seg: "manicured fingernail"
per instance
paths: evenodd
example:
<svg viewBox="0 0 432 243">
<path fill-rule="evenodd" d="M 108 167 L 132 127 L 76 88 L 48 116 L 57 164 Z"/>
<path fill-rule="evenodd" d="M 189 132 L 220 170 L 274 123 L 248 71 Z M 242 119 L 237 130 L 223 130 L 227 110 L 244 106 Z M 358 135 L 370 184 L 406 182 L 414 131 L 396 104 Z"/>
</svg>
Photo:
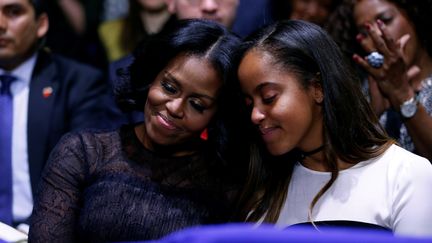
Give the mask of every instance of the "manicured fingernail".
<svg viewBox="0 0 432 243">
<path fill-rule="evenodd" d="M 367 24 L 366 22 L 365 27 L 369 32 L 371 29 L 371 25 L 368 23 Z"/>
<path fill-rule="evenodd" d="M 354 61 L 358 61 L 359 60 L 359 56 L 357 54 L 353 54 L 352 58 Z"/>
<path fill-rule="evenodd" d="M 376 20 L 376 21 L 380 28 L 381 26 L 381 28 L 384 27 L 384 23 L 379 19 Z"/>
</svg>

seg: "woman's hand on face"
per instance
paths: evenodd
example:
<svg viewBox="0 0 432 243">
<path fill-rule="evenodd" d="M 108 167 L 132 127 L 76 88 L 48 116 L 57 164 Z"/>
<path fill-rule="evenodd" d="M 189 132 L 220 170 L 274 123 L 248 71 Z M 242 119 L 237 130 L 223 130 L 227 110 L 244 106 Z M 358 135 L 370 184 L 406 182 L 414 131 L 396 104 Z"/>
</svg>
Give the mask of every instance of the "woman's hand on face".
<svg viewBox="0 0 432 243">
<path fill-rule="evenodd" d="M 368 79 L 368 83 L 370 99 L 370 104 L 375 114 L 379 117 L 383 114 L 382 113 L 390 107 L 390 103 L 388 99 L 384 96 L 380 89 L 376 80 L 371 76 L 369 76 Z"/>
<path fill-rule="evenodd" d="M 367 52 L 377 51 L 384 56 L 384 64 L 379 68 L 372 67 L 367 61 L 366 59 L 356 54 L 353 57 L 354 61 L 366 70 L 369 75 L 369 84 L 373 83 L 370 87 L 371 101 L 375 100 L 377 107 L 376 112 L 381 112 L 381 110 L 386 108 L 382 99 L 383 98 L 387 98 L 394 108 L 399 109 L 400 104 L 414 96 L 415 92 L 409 81 L 420 72 L 418 66 L 408 67 L 404 61 L 404 49 L 410 37 L 408 34 L 402 36 L 399 40 L 395 41 L 388 32 L 385 25 L 381 20 L 377 20 L 377 27 L 373 26 L 370 23 L 366 24 L 366 29 L 373 42 L 373 46 L 369 46 L 360 38 L 360 43 Z M 379 97 L 378 90 L 380 91 L 382 97 Z M 374 81 L 378 89 L 374 86 Z"/>
</svg>

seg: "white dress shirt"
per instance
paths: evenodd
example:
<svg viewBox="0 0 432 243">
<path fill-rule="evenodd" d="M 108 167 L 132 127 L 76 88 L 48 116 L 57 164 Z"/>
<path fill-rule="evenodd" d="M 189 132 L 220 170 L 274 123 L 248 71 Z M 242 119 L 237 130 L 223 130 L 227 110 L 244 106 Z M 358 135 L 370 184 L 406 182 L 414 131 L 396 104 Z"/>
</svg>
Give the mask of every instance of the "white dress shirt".
<svg viewBox="0 0 432 243">
<path fill-rule="evenodd" d="M 13 191 L 13 205 L 12 209 L 13 213 L 13 219 L 15 222 L 24 220 L 29 217 L 32 211 L 33 203 L 32 193 L 30 179 L 28 159 L 27 136 L 27 124 L 28 110 L 29 90 L 32 73 L 35 65 L 37 54 L 34 55 L 11 72 L 0 69 L 0 74 L 9 74 L 14 76 L 18 79 L 11 84 L 11 93 L 13 97 L 13 118 L 12 141 L 12 169 Z"/>
</svg>

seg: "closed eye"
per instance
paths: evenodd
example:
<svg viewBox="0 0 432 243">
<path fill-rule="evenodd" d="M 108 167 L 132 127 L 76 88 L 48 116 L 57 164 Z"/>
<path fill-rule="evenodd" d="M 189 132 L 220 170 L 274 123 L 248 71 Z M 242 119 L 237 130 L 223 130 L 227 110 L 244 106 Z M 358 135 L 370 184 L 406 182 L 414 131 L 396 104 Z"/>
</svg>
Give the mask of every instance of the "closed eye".
<svg viewBox="0 0 432 243">
<path fill-rule="evenodd" d="M 276 99 L 277 95 L 275 95 L 268 97 L 264 98 L 263 96 L 262 100 L 263 104 L 270 104 Z"/>
<path fill-rule="evenodd" d="M 389 25 L 392 23 L 393 19 L 393 17 L 389 16 L 382 16 L 378 18 L 384 23 L 384 24 Z"/>
<path fill-rule="evenodd" d="M 23 7 L 21 5 L 15 4 L 11 4 L 13 5 L 8 5 L 5 9 L 5 15 L 12 18 L 20 16 L 24 11 Z"/>
<path fill-rule="evenodd" d="M 177 88 L 172 84 L 168 82 L 170 81 L 163 80 L 162 82 L 161 80 L 161 85 L 166 92 L 172 94 L 176 94 L 177 92 Z"/>
<path fill-rule="evenodd" d="M 199 101 L 194 100 L 190 100 L 189 102 L 194 109 L 200 113 L 203 113 L 206 108 L 206 107 L 202 105 Z"/>
</svg>

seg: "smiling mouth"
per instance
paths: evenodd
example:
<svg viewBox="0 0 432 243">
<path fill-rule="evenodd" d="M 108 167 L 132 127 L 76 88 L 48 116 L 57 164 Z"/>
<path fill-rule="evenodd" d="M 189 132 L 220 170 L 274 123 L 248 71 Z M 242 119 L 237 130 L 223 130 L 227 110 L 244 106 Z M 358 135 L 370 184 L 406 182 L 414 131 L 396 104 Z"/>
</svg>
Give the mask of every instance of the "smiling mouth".
<svg viewBox="0 0 432 243">
<path fill-rule="evenodd" d="M 157 113 L 156 116 L 159 123 L 162 127 L 168 130 L 176 131 L 180 131 L 181 129 L 169 119 L 165 116 L 159 113 Z"/>
<path fill-rule="evenodd" d="M 0 38 L 0 46 L 4 46 L 8 44 L 10 41 L 10 40 L 4 38 Z"/>
<path fill-rule="evenodd" d="M 259 127 L 259 132 L 260 130 L 261 135 L 265 135 L 270 133 L 276 129 L 276 127 L 270 127 L 262 128 L 264 127 Z"/>
<path fill-rule="evenodd" d="M 277 128 L 278 127 L 270 127 L 262 128 L 264 127 L 259 127 L 259 131 L 263 140 L 266 142 L 273 140 L 275 132 L 276 132 Z"/>
</svg>

